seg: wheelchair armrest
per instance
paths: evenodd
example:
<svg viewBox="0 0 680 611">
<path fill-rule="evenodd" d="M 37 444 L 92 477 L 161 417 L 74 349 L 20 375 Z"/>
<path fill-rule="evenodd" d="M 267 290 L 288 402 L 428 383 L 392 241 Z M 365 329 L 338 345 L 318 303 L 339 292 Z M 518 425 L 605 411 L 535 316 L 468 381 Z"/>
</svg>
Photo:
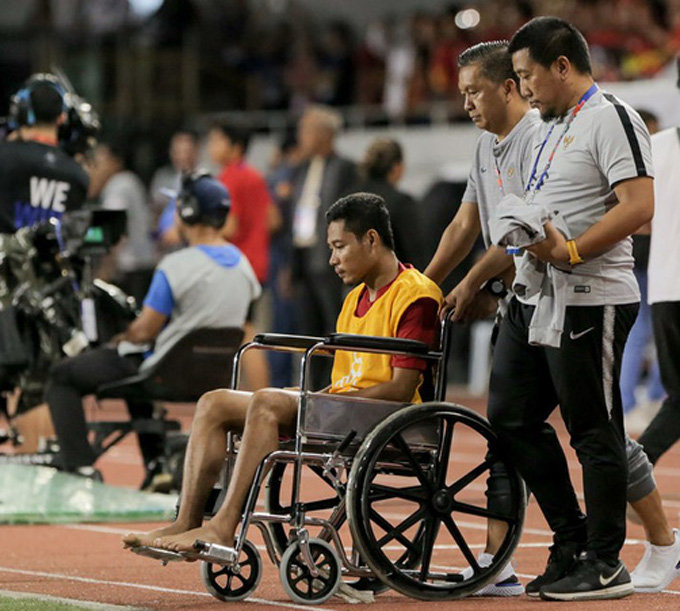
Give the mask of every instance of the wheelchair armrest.
<svg viewBox="0 0 680 611">
<path fill-rule="evenodd" d="M 332 333 L 325 339 L 325 343 L 330 346 L 353 348 L 359 349 L 364 348 L 376 350 L 380 350 L 412 353 L 419 355 L 425 355 L 430 351 L 430 347 L 425 343 L 417 340 L 353 334 Z"/>
<path fill-rule="evenodd" d="M 253 342 L 268 346 L 289 348 L 305 350 L 318 343 L 323 342 L 325 338 L 321 337 L 282 334 L 274 333 L 267 333 L 265 334 L 259 334 L 254 337 Z"/>
</svg>

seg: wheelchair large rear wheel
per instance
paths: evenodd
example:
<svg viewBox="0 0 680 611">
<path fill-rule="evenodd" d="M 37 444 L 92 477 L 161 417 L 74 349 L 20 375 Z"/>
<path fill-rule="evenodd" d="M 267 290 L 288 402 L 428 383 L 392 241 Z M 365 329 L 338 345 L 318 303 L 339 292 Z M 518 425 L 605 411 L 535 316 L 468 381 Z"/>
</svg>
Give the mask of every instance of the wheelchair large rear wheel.
<svg viewBox="0 0 680 611">
<path fill-rule="evenodd" d="M 348 480 L 347 512 L 355 546 L 374 574 L 391 587 L 407 596 L 423 600 L 440 600 L 460 598 L 472 594 L 493 580 L 510 559 L 520 537 L 526 502 L 522 480 L 500 448 L 496 437 L 486 420 L 464 407 L 445 402 L 409 406 L 387 418 L 366 437 L 355 458 Z M 484 547 L 489 519 L 502 534 L 500 546 L 490 567 L 480 567 L 476 557 Z M 486 482 L 493 479 L 492 489 L 500 491 L 490 502 Z"/>
</svg>

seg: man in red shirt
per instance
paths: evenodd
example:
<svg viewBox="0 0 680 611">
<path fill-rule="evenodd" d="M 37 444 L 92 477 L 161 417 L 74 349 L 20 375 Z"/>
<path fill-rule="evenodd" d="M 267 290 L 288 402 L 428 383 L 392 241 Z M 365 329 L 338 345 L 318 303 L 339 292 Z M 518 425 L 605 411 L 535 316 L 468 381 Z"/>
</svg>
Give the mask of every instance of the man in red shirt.
<svg viewBox="0 0 680 611">
<path fill-rule="evenodd" d="M 212 160 L 223 168 L 218 178 L 227 188 L 230 194 L 232 204 L 231 211 L 223 232 L 224 238 L 235 245 L 245 254 L 251 265 L 259 282 L 263 285 L 267 279 L 269 264 L 269 233 L 276 230 L 280 222 L 277 208 L 273 206 L 265 180 L 259 172 L 247 163 L 245 159 L 251 134 L 245 128 L 215 123 L 208 134 L 208 149 Z M 253 389 L 263 388 L 269 385 L 269 370 L 267 360 L 261 351 L 251 351 L 244 360 L 244 368 L 248 384 Z M 253 305 L 251 306 L 245 326 L 245 342 L 251 341 L 255 334 Z"/>
<path fill-rule="evenodd" d="M 225 237 L 245 254 L 251 264 L 259 282 L 264 283 L 267 278 L 269 262 L 269 219 L 271 200 L 265 180 L 259 172 L 247 163 L 245 159 L 251 134 L 245 129 L 229 125 L 215 124 L 210 131 L 208 137 L 208 150 L 213 161 L 223 167 L 218 179 L 227 187 L 231 197 L 232 207 L 229 219 L 224 229 Z"/>
</svg>

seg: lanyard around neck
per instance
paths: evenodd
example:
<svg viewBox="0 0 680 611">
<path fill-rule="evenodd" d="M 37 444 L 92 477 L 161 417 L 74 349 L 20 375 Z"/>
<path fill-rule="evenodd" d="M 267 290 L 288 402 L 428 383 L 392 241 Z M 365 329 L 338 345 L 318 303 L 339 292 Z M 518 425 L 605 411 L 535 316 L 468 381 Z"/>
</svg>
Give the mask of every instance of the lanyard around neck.
<svg viewBox="0 0 680 611">
<path fill-rule="evenodd" d="M 533 166 L 529 180 L 525 189 L 525 197 L 529 196 L 533 199 L 545 182 L 548 176 L 548 172 L 556 152 L 559 146 L 574 120 L 587 101 L 598 91 L 598 85 L 594 83 L 582 96 L 568 117 L 563 130 L 556 142 L 543 170 L 537 181 L 536 176 L 538 164 L 544 149 L 558 121 L 553 122 L 545 138 L 542 143 L 535 160 Z"/>
<path fill-rule="evenodd" d="M 501 172 L 499 167 L 497 157 L 493 156 L 494 168 L 497 180 L 497 182 L 501 195 L 504 196 L 505 192 Z M 493 155 L 493 150 L 491 154 Z"/>
</svg>

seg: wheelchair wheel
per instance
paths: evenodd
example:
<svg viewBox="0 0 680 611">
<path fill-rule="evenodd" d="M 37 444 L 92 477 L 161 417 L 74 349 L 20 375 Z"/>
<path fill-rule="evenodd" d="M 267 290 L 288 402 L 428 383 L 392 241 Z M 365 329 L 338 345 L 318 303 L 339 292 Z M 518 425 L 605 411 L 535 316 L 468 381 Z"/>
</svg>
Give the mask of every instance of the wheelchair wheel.
<svg viewBox="0 0 680 611">
<path fill-rule="evenodd" d="M 302 473 L 311 473 L 313 483 L 308 484 L 315 492 L 315 500 L 305 502 L 305 514 L 326 513 L 338 507 L 331 520 L 338 531 L 346 521 L 346 515 L 345 506 L 329 478 L 323 474 L 323 469 L 317 466 L 304 465 Z M 268 479 L 265 492 L 265 508 L 268 513 L 283 515 L 291 515 L 290 498 L 289 490 L 283 491 L 292 478 L 292 463 L 278 462 L 273 466 Z M 286 525 L 281 523 L 269 522 L 267 526 L 270 532 L 274 546 L 281 557 L 291 543 L 286 533 Z M 370 577 L 362 577 L 346 583 L 354 588 L 363 591 L 371 591 L 378 595 L 389 588 L 378 579 Z M 330 537 L 327 533 L 319 533 L 319 537 L 328 542 Z M 340 492 L 345 493 L 346 483 L 342 483 Z"/>
<path fill-rule="evenodd" d="M 242 549 L 240 558 L 236 567 L 228 567 L 207 562 L 201 562 L 201 577 L 206 588 L 211 595 L 220 600 L 226 602 L 243 600 L 252 594 L 259 584 L 263 570 L 262 562 L 258 551 L 250 541 L 246 540 Z"/>
<path fill-rule="evenodd" d="M 342 501 L 331 481 L 323 472 L 321 467 L 313 465 L 303 465 L 303 478 L 308 476 L 313 480 L 302 489 L 307 488 L 314 491 L 314 500 L 301 499 L 304 504 L 304 510 L 306 515 L 322 514 L 325 518 L 329 516 L 333 509 L 340 506 Z M 278 515 L 291 515 L 292 511 L 290 504 L 291 499 L 289 488 L 292 479 L 293 463 L 279 462 L 273 466 L 266 484 L 264 503 L 267 512 Z M 287 537 L 285 524 L 271 522 L 267 524 L 276 550 L 281 556 L 291 543 Z M 344 506 L 337 512 L 333 520 L 338 531 L 346 520 Z M 346 484 L 342 483 L 340 491 L 344 492 Z"/>
<path fill-rule="evenodd" d="M 320 539 L 310 539 L 308 543 L 311 558 L 318 572 L 318 576 L 313 576 L 303 557 L 302 551 L 299 542 L 295 542 L 288 547 L 283 555 L 279 569 L 281 582 L 285 591 L 293 601 L 301 604 L 322 603 L 329 599 L 336 591 L 339 586 L 341 578 L 341 565 L 336 553 L 330 544 Z"/>
<path fill-rule="evenodd" d="M 355 546 L 374 574 L 391 587 L 407 596 L 423 600 L 442 600 L 460 598 L 472 594 L 491 581 L 510 559 L 520 537 L 525 507 L 524 483 L 499 447 L 497 439 L 486 420 L 464 407 L 443 402 L 409 406 L 385 419 L 366 437 L 355 458 L 348 482 L 347 506 L 349 522 Z M 483 548 L 488 520 L 494 520 L 504 533 L 500 547 L 489 567 L 480 568 L 473 550 Z M 501 469 L 505 471 L 503 493 L 487 506 L 487 480 Z M 471 576 L 461 573 L 469 567 Z"/>
</svg>

